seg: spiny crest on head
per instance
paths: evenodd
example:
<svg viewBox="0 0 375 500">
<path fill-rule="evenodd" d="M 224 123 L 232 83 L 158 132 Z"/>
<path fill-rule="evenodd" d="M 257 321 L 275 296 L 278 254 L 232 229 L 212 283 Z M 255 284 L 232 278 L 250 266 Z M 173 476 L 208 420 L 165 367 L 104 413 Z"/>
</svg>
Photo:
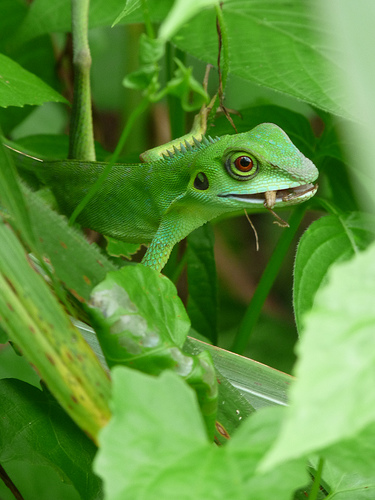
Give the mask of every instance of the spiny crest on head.
<svg viewBox="0 0 375 500">
<path fill-rule="evenodd" d="M 199 149 L 203 149 L 209 145 L 214 143 L 220 140 L 220 137 L 202 136 L 202 140 L 198 140 L 196 137 L 192 136 L 192 143 L 186 140 L 184 142 L 180 142 L 177 146 L 173 144 L 173 151 L 167 149 L 160 155 L 166 160 L 173 158 L 176 158 L 177 156 L 181 156 L 189 152 L 195 151 Z"/>
</svg>

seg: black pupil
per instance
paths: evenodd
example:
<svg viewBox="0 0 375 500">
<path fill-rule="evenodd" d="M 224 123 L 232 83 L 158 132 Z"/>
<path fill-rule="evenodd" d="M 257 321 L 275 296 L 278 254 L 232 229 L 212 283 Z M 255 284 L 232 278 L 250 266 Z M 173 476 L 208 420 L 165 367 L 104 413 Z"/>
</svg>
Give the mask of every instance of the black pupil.
<svg viewBox="0 0 375 500">
<path fill-rule="evenodd" d="M 246 167 L 251 163 L 251 159 L 248 157 L 242 157 L 240 160 L 240 164 L 242 167 Z"/>
<path fill-rule="evenodd" d="M 194 187 L 199 190 L 204 190 L 208 189 L 209 185 L 209 182 L 207 176 L 202 172 L 199 172 L 194 180 Z"/>
</svg>

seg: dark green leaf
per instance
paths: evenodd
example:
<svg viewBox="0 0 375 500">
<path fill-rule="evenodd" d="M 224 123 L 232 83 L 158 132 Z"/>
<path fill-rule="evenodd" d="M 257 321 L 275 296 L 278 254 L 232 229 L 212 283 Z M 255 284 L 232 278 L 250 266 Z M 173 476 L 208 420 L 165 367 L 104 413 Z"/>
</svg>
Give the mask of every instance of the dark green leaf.
<svg viewBox="0 0 375 500">
<path fill-rule="evenodd" d="M 4 107 L 11 106 L 24 106 L 25 104 L 34 105 L 40 104 L 51 101 L 58 102 L 67 102 L 65 98 L 50 87 L 36 76 L 23 68 L 14 61 L 0 53 L 0 106 Z"/>
<path fill-rule="evenodd" d="M 297 0 L 269 0 L 261 2 L 257 0 L 227 0 L 222 8 L 229 39 L 229 50 L 230 70 L 233 74 L 262 86 L 282 92 L 322 109 L 347 117 L 347 109 L 342 105 L 341 91 L 338 82 L 342 71 L 336 63 L 335 54 L 321 33 L 330 33 L 323 20 L 315 16 L 309 2 Z M 201 11 L 195 18 L 188 22 L 184 26 L 174 38 L 174 42 L 180 48 L 200 59 L 212 64 L 217 65 L 218 43 L 214 9 Z M 332 68 L 332 72 L 326 71 L 329 64 Z"/>
<path fill-rule="evenodd" d="M 0 216 L 1 214 L 1 209 L 6 210 L 8 216 L 12 217 L 16 226 L 28 244 L 32 247 L 35 245 L 35 239 L 34 232 L 31 226 L 30 217 L 28 211 L 19 183 L 12 159 L 7 149 L 0 141 Z"/>
<path fill-rule="evenodd" d="M 22 43 L 42 34 L 53 32 L 67 32 L 71 31 L 71 25 L 70 2 L 66 0 L 54 0 L 51 4 L 50 0 L 34 0 L 29 8 L 28 14 L 15 37 L 15 42 Z M 90 29 L 97 26 L 111 26 L 120 12 L 124 9 L 124 0 L 107 0 L 105 3 L 101 0 L 94 0 L 90 1 L 89 22 Z M 156 0 L 149 2 L 150 17 L 154 21 L 159 21 L 164 19 L 174 0 Z M 121 22 L 130 23 L 138 22 L 139 23 L 143 21 L 143 15 L 141 10 L 137 9 L 124 18 Z"/>
<path fill-rule="evenodd" d="M 101 483 L 97 476 L 91 471 L 91 464 L 97 449 L 93 444 L 66 414 L 52 397 L 46 391 L 42 392 L 37 388 L 19 380 L 5 379 L 0 381 L 0 462 L 5 465 L 8 461 L 19 460 L 44 465 L 57 471 L 62 481 L 72 483 L 83 499 L 94 500 L 97 496 L 101 489 Z"/>
<path fill-rule="evenodd" d="M 212 228 L 208 223 L 189 235 L 187 241 L 187 272 L 189 295 L 188 300 L 187 309 L 192 325 L 195 329 L 214 343 L 217 343 L 217 312 L 218 307 L 217 286 L 217 279 L 214 252 L 214 236 Z"/>
</svg>

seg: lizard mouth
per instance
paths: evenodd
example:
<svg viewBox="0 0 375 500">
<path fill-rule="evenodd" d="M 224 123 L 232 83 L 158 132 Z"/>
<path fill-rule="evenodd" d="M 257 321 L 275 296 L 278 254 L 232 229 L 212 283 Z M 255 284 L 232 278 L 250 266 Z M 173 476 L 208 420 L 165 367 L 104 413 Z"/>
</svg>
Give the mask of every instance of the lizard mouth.
<svg viewBox="0 0 375 500">
<path fill-rule="evenodd" d="M 293 205 L 305 201 L 314 196 L 318 188 L 318 184 L 307 183 L 296 187 L 288 188 L 272 191 L 263 192 L 251 194 L 231 194 L 217 195 L 221 197 L 241 200 L 250 204 L 262 204 L 267 208 L 272 208 L 276 205 L 281 206 L 284 204 Z"/>
</svg>

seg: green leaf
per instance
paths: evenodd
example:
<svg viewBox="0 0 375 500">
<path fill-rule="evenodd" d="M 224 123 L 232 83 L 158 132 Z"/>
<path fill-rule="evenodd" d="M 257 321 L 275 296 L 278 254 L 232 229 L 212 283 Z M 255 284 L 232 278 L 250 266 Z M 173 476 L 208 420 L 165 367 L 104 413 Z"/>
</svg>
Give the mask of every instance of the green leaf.
<svg viewBox="0 0 375 500">
<path fill-rule="evenodd" d="M 193 328 L 209 339 L 215 344 L 217 343 L 217 315 L 218 311 L 217 280 L 214 252 L 214 236 L 212 228 L 208 223 L 189 235 L 186 254 L 187 262 L 187 274 L 189 295 L 188 300 L 187 309 Z"/>
<path fill-rule="evenodd" d="M 35 245 L 35 234 L 31 225 L 30 217 L 19 183 L 13 161 L 10 156 L 9 151 L 1 142 L 0 144 L 0 216 L 4 214 L 4 208 L 6 211 L 8 216 L 12 216 L 15 224 L 25 241 L 32 247 Z"/>
<path fill-rule="evenodd" d="M 30 6 L 27 16 L 14 37 L 14 43 L 22 44 L 31 39 L 46 33 L 55 32 L 71 32 L 71 3 L 66 0 L 34 0 Z M 101 26 L 111 26 L 119 13 L 124 9 L 124 0 L 93 0 L 90 2 L 89 19 L 89 24 L 90 28 Z M 148 3 L 150 17 L 153 22 L 159 22 L 165 18 L 174 0 L 155 0 Z M 120 21 L 127 23 L 139 23 L 143 22 L 143 15 L 141 9 L 136 9 Z"/>
<path fill-rule="evenodd" d="M 186 23 L 193 17 L 202 11 L 202 9 L 216 5 L 218 5 L 218 0 L 191 0 L 187 2 L 184 0 L 176 0 L 168 15 L 160 27 L 158 37 L 166 41 L 170 40 L 173 35 Z"/>
<path fill-rule="evenodd" d="M 94 463 L 94 471 L 103 478 L 107 500 L 121 500 L 125 498 L 140 498 L 147 500 L 158 498 L 165 500 L 204 498 L 221 500 L 225 498 L 268 500 L 273 497 L 282 500 L 290 500 L 293 490 L 307 482 L 303 463 L 288 463 L 265 475 L 258 474 L 256 470 L 258 463 L 275 438 L 280 424 L 281 412 L 273 410 L 260 412 L 247 420 L 225 447 L 213 447 L 206 438 L 194 395 L 184 382 L 171 372 L 165 372 L 157 378 L 148 376 L 123 367 L 117 367 L 112 371 L 113 381 L 112 419 L 100 436 L 101 447 Z"/>
<path fill-rule="evenodd" d="M 298 331 L 302 330 L 304 315 L 313 305 L 316 292 L 327 281 L 327 274 L 331 265 L 337 262 L 349 259 L 357 252 L 366 248 L 375 238 L 375 217 L 368 214 L 354 212 L 346 215 L 332 215 L 323 217 L 311 224 L 302 237 L 297 250 L 294 272 L 294 309 Z"/>
<path fill-rule="evenodd" d="M 125 6 L 123 10 L 118 16 L 113 23 L 112 27 L 117 24 L 124 18 L 141 7 L 143 1 L 139 0 L 125 0 Z"/>
<path fill-rule="evenodd" d="M 223 14 L 228 34 L 230 70 L 233 74 L 262 86 L 287 94 L 322 109 L 344 116 L 349 115 L 340 97 L 341 92 L 337 83 L 342 73 L 331 48 L 322 37 L 322 32 L 329 32 L 323 19 L 317 19 L 308 3 L 297 0 L 268 0 L 262 3 L 255 0 L 227 0 L 223 6 Z M 213 10 L 202 10 L 195 18 L 185 24 L 173 40 L 178 47 L 200 59 L 212 64 L 217 65 L 218 43 L 216 29 L 215 14 Z M 325 71 L 328 64 L 332 67 L 332 72 Z"/>
<path fill-rule="evenodd" d="M 329 30 L 322 33 L 324 44 L 330 44 L 332 52 L 336 54 L 336 64 L 327 66 L 327 74 L 329 78 L 336 78 L 340 85 L 340 94 L 342 106 L 346 106 L 349 112 L 355 119 L 341 123 L 342 134 L 351 145 L 348 151 L 350 162 L 353 166 L 352 171 L 352 182 L 357 191 L 362 209 L 374 214 L 375 210 L 374 194 L 375 188 L 375 179 L 373 165 L 373 146 L 375 139 L 375 134 L 373 126 L 373 118 L 375 110 L 374 88 L 375 82 L 375 67 L 373 61 L 373 51 L 368 48 L 372 47 L 373 27 L 372 19 L 375 15 L 375 4 L 370 0 L 363 0 L 358 3 L 354 3 L 349 0 L 336 0 L 328 2 L 324 1 L 315 2 L 314 6 L 320 18 L 325 20 Z M 344 69 L 343 73 L 335 74 L 337 65 Z"/>
<path fill-rule="evenodd" d="M 323 477 L 324 481 L 329 485 L 329 490 L 330 498 L 341 500 L 373 500 L 375 491 L 375 483 L 373 463 L 371 459 L 374 455 L 373 450 L 369 447 L 368 452 L 365 456 L 361 455 L 364 449 L 358 450 L 359 454 L 356 454 L 356 461 L 351 460 L 349 472 L 345 472 L 340 468 L 336 466 L 339 458 L 336 451 L 334 461 L 324 460 Z M 369 459 L 368 468 L 372 466 L 372 470 L 370 475 L 366 477 L 358 473 L 357 468 L 358 461 L 362 464 Z M 352 444 L 355 444 L 354 439 Z"/>
<path fill-rule="evenodd" d="M 0 53 L 0 107 L 14 106 L 18 106 L 22 107 L 26 104 L 37 105 L 50 101 L 67 103 L 66 99 L 33 74 L 23 68 L 13 60 Z"/>
<path fill-rule="evenodd" d="M 336 264 L 330 270 L 326 285 L 320 289 L 316 296 L 313 309 L 306 315 L 304 331 L 298 346 L 299 359 L 295 372 L 297 378 L 292 387 L 290 398 L 290 405 L 283 428 L 278 440 L 268 456 L 263 467 L 270 467 L 289 459 L 303 456 L 313 452 L 324 452 L 324 449 L 354 438 L 374 424 L 375 420 L 375 395 L 374 391 L 375 369 L 375 339 L 374 335 L 375 323 L 374 303 L 375 297 L 375 246 L 371 245 L 367 250 L 358 253 L 348 262 Z M 359 440 L 354 450 L 346 449 L 355 468 L 360 445 Z M 375 450 L 375 442 L 370 445 Z M 363 447 L 364 456 L 367 450 Z"/>
<path fill-rule="evenodd" d="M 52 397 L 48 393 L 19 380 L 6 379 L 0 381 L 0 462 L 4 464 L 14 460 L 25 461 L 46 466 L 57 471 L 62 481 L 73 484 L 82 497 L 88 500 L 97 498 L 101 488 L 101 483 L 91 470 L 91 464 L 97 448 L 72 421 Z"/>
<path fill-rule="evenodd" d="M 167 365 L 174 366 L 177 361 L 172 359 L 170 351 L 173 346 L 182 347 L 190 327 L 190 323 L 181 301 L 178 297 L 175 287 L 169 280 L 153 270 L 144 266 L 124 266 L 120 271 L 108 273 L 106 279 L 93 289 L 90 302 L 92 306 L 91 312 L 97 325 L 98 336 L 108 363 L 111 366 L 120 362 L 131 362 L 132 366 L 153 372 L 150 354 L 154 353 L 154 360 L 156 372 L 160 370 L 164 357 Z"/>
<path fill-rule="evenodd" d="M 135 253 L 139 250 L 141 244 L 131 243 L 124 242 L 107 236 L 104 237 L 107 241 L 107 250 L 108 254 L 116 257 L 120 257 L 122 256 L 130 260 Z"/>
<path fill-rule="evenodd" d="M 88 433 L 95 439 L 98 429 L 106 423 L 109 417 L 108 396 L 110 387 L 108 378 L 98 360 L 78 331 L 72 324 L 68 315 L 62 306 L 57 300 L 42 277 L 32 268 L 23 248 L 10 228 L 0 221 L 0 297 L 0 313 L 4 327 L 9 337 L 17 346 L 29 362 L 36 366 L 41 377 L 68 414 Z"/>
<path fill-rule="evenodd" d="M 63 282 L 65 286 L 81 303 L 89 299 L 91 291 L 96 285 L 104 279 L 107 272 L 116 270 L 116 266 L 103 255 L 95 244 L 90 245 L 81 233 L 68 225 L 66 218 L 56 213 L 36 194 L 24 188 L 32 225 L 39 238 L 38 247 L 43 254 L 47 256 L 58 279 Z"/>
<path fill-rule="evenodd" d="M 184 343 L 190 327 L 190 322 L 182 303 L 172 282 L 152 269 L 141 265 L 127 266 L 116 272 L 108 273 L 107 278 L 93 290 L 90 303 L 91 307 L 90 312 L 103 352 L 110 367 L 121 363 L 139 370 L 156 375 L 167 369 L 172 369 L 187 381 L 196 391 L 203 415 L 206 421 L 208 433 L 213 439 L 214 433 L 218 392 L 214 368 L 210 355 L 205 351 L 194 357 L 185 354 L 181 348 Z"/>
</svg>

